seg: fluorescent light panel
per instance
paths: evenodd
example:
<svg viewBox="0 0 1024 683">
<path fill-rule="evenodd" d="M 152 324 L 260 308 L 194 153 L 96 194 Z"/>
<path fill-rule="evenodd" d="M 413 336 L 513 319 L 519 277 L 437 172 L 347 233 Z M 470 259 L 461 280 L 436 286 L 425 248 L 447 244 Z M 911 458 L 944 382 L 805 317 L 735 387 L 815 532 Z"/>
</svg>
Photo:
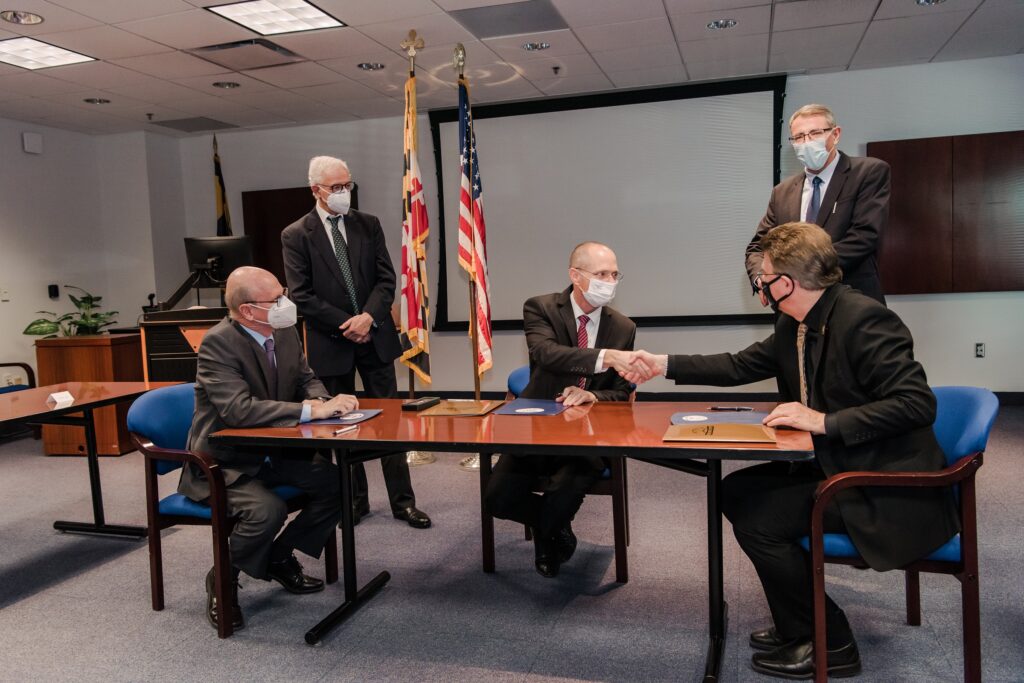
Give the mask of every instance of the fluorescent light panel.
<svg viewBox="0 0 1024 683">
<path fill-rule="evenodd" d="M 20 67 L 32 70 L 78 63 L 91 61 L 95 61 L 93 58 L 58 47 L 28 37 L 21 37 L 12 39 L 0 41 L 0 61 Z"/>
<path fill-rule="evenodd" d="M 345 26 L 344 24 L 303 0 L 253 0 L 251 1 L 210 7 L 206 8 L 262 35 L 270 35 Z"/>
</svg>

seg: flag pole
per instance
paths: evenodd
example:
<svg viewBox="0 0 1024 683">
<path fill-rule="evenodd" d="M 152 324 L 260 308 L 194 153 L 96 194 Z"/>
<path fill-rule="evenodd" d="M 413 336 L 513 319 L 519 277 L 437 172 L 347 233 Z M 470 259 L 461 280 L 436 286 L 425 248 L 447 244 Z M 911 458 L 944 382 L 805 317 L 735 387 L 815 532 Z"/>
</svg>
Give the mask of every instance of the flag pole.
<svg viewBox="0 0 1024 683">
<path fill-rule="evenodd" d="M 422 37 L 417 37 L 416 30 L 410 30 L 407 39 L 402 41 L 399 45 L 407 52 L 409 59 L 409 78 L 415 78 L 415 56 L 418 50 L 423 50 L 425 43 Z M 431 452 L 410 451 L 406 453 L 407 464 L 411 466 L 426 465 L 435 462 L 436 456 Z M 410 366 L 408 372 L 408 396 L 410 400 L 415 398 L 415 373 Z M 414 120 L 411 125 L 417 125 Z M 404 197 L 402 201 L 407 201 Z"/>
</svg>

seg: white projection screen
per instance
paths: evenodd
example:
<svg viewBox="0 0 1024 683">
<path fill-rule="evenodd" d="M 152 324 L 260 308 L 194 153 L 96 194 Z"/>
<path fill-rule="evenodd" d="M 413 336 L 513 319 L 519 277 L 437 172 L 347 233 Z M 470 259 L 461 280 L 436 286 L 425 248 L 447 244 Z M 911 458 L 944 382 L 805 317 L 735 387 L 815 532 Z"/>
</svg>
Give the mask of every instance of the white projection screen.
<svg viewBox="0 0 1024 683">
<path fill-rule="evenodd" d="M 763 319 L 765 311 L 752 293 L 744 268 L 744 251 L 767 205 L 778 163 L 778 117 L 784 78 L 747 82 L 746 91 L 718 93 L 701 85 L 646 92 L 641 97 L 672 94 L 673 98 L 619 104 L 614 95 L 579 97 L 545 112 L 541 102 L 521 113 L 514 105 L 497 105 L 473 109 L 486 224 L 492 315 L 496 330 L 521 326 L 523 302 L 530 297 L 568 287 L 567 260 L 573 245 L 588 239 L 611 245 L 624 275 L 613 306 L 642 325 L 729 324 Z M 435 329 L 464 329 L 468 315 L 467 277 L 458 264 L 459 133 L 455 110 L 431 114 L 443 204 L 443 265 Z"/>
</svg>

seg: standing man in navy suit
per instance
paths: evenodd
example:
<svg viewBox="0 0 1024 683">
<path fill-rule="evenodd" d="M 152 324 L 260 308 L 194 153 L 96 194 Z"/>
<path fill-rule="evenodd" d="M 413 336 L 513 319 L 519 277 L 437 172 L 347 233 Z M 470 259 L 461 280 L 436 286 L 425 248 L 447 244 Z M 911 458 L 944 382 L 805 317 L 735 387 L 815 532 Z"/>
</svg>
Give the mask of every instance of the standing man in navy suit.
<svg viewBox="0 0 1024 683">
<path fill-rule="evenodd" d="M 841 130 L 832 111 L 824 105 L 808 104 L 797 110 L 790 119 L 790 141 L 805 170 L 783 181 L 773 189 L 767 210 L 746 250 L 746 269 L 756 292 L 760 289 L 755 275 L 762 271 L 761 240 L 771 228 L 785 223 L 801 221 L 817 224 L 829 234 L 839 258 L 839 265 L 843 274 L 843 283 L 884 304 L 884 297 L 878 271 L 877 248 L 889 218 L 890 168 L 885 161 L 868 157 L 851 157 L 838 150 Z"/>
<path fill-rule="evenodd" d="M 354 186 L 349 168 L 343 160 L 320 155 L 310 160 L 308 180 L 316 204 L 312 211 L 282 231 L 283 262 L 290 295 L 306 322 L 309 364 L 331 393 L 353 394 L 358 370 L 366 397 L 389 398 L 398 395 L 394 361 L 402 351 L 390 311 L 395 293 L 396 277 L 379 220 L 374 216 L 350 209 L 351 192 Z M 396 453 L 380 458 L 393 516 L 419 529 L 431 526 L 431 519 L 417 508 L 405 453 Z M 353 466 L 353 511 L 356 522 L 369 513 L 368 486 L 362 463 Z"/>
</svg>

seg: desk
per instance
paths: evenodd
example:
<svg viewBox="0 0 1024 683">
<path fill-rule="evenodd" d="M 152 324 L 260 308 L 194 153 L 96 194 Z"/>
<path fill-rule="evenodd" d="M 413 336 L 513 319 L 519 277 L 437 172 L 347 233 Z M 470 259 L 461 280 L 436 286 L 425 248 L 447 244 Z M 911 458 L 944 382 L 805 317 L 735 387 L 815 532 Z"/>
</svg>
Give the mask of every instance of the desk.
<svg viewBox="0 0 1024 683">
<path fill-rule="evenodd" d="M 609 402 L 567 410 L 558 416 L 537 417 L 489 414 L 482 417 L 423 417 L 414 412 L 401 412 L 399 399 L 367 399 L 360 402 L 362 408 L 383 408 L 383 414 L 361 424 L 358 430 L 334 437 L 335 426 L 300 425 L 296 427 L 223 430 L 210 437 L 220 444 L 251 447 L 333 448 L 338 463 L 342 504 L 342 529 L 345 601 L 305 635 L 306 643 L 315 644 L 338 623 L 365 603 L 391 578 L 388 572 L 381 572 L 360 589 L 357 583 L 349 465 L 381 456 L 381 452 L 410 451 L 481 452 L 481 481 L 489 475 L 491 455 L 501 453 L 539 453 L 568 456 L 631 457 L 707 477 L 709 596 L 709 641 L 704 681 L 717 681 L 726 631 L 727 609 L 723 593 L 721 496 L 721 460 L 764 461 L 768 460 L 799 461 L 814 457 L 810 435 L 803 432 L 779 432 L 777 444 L 695 443 L 670 443 L 661 441 L 674 412 L 707 410 L 707 403 Z M 493 558 L 484 557 L 484 569 L 493 571 Z M 770 410 L 774 404 L 752 404 L 755 410 Z M 494 529 L 485 527 L 482 532 L 486 540 Z"/>
<path fill-rule="evenodd" d="M 54 528 L 63 531 L 137 538 L 145 538 L 146 527 L 106 524 L 104 516 L 93 411 L 98 408 L 133 399 L 151 389 L 169 383 L 123 382 L 66 382 L 0 395 L 0 424 L 44 424 L 83 427 L 85 431 L 85 443 L 94 518 L 93 522 L 54 521 Z M 75 399 L 74 405 L 54 410 L 46 401 L 49 394 L 68 391 Z"/>
</svg>

